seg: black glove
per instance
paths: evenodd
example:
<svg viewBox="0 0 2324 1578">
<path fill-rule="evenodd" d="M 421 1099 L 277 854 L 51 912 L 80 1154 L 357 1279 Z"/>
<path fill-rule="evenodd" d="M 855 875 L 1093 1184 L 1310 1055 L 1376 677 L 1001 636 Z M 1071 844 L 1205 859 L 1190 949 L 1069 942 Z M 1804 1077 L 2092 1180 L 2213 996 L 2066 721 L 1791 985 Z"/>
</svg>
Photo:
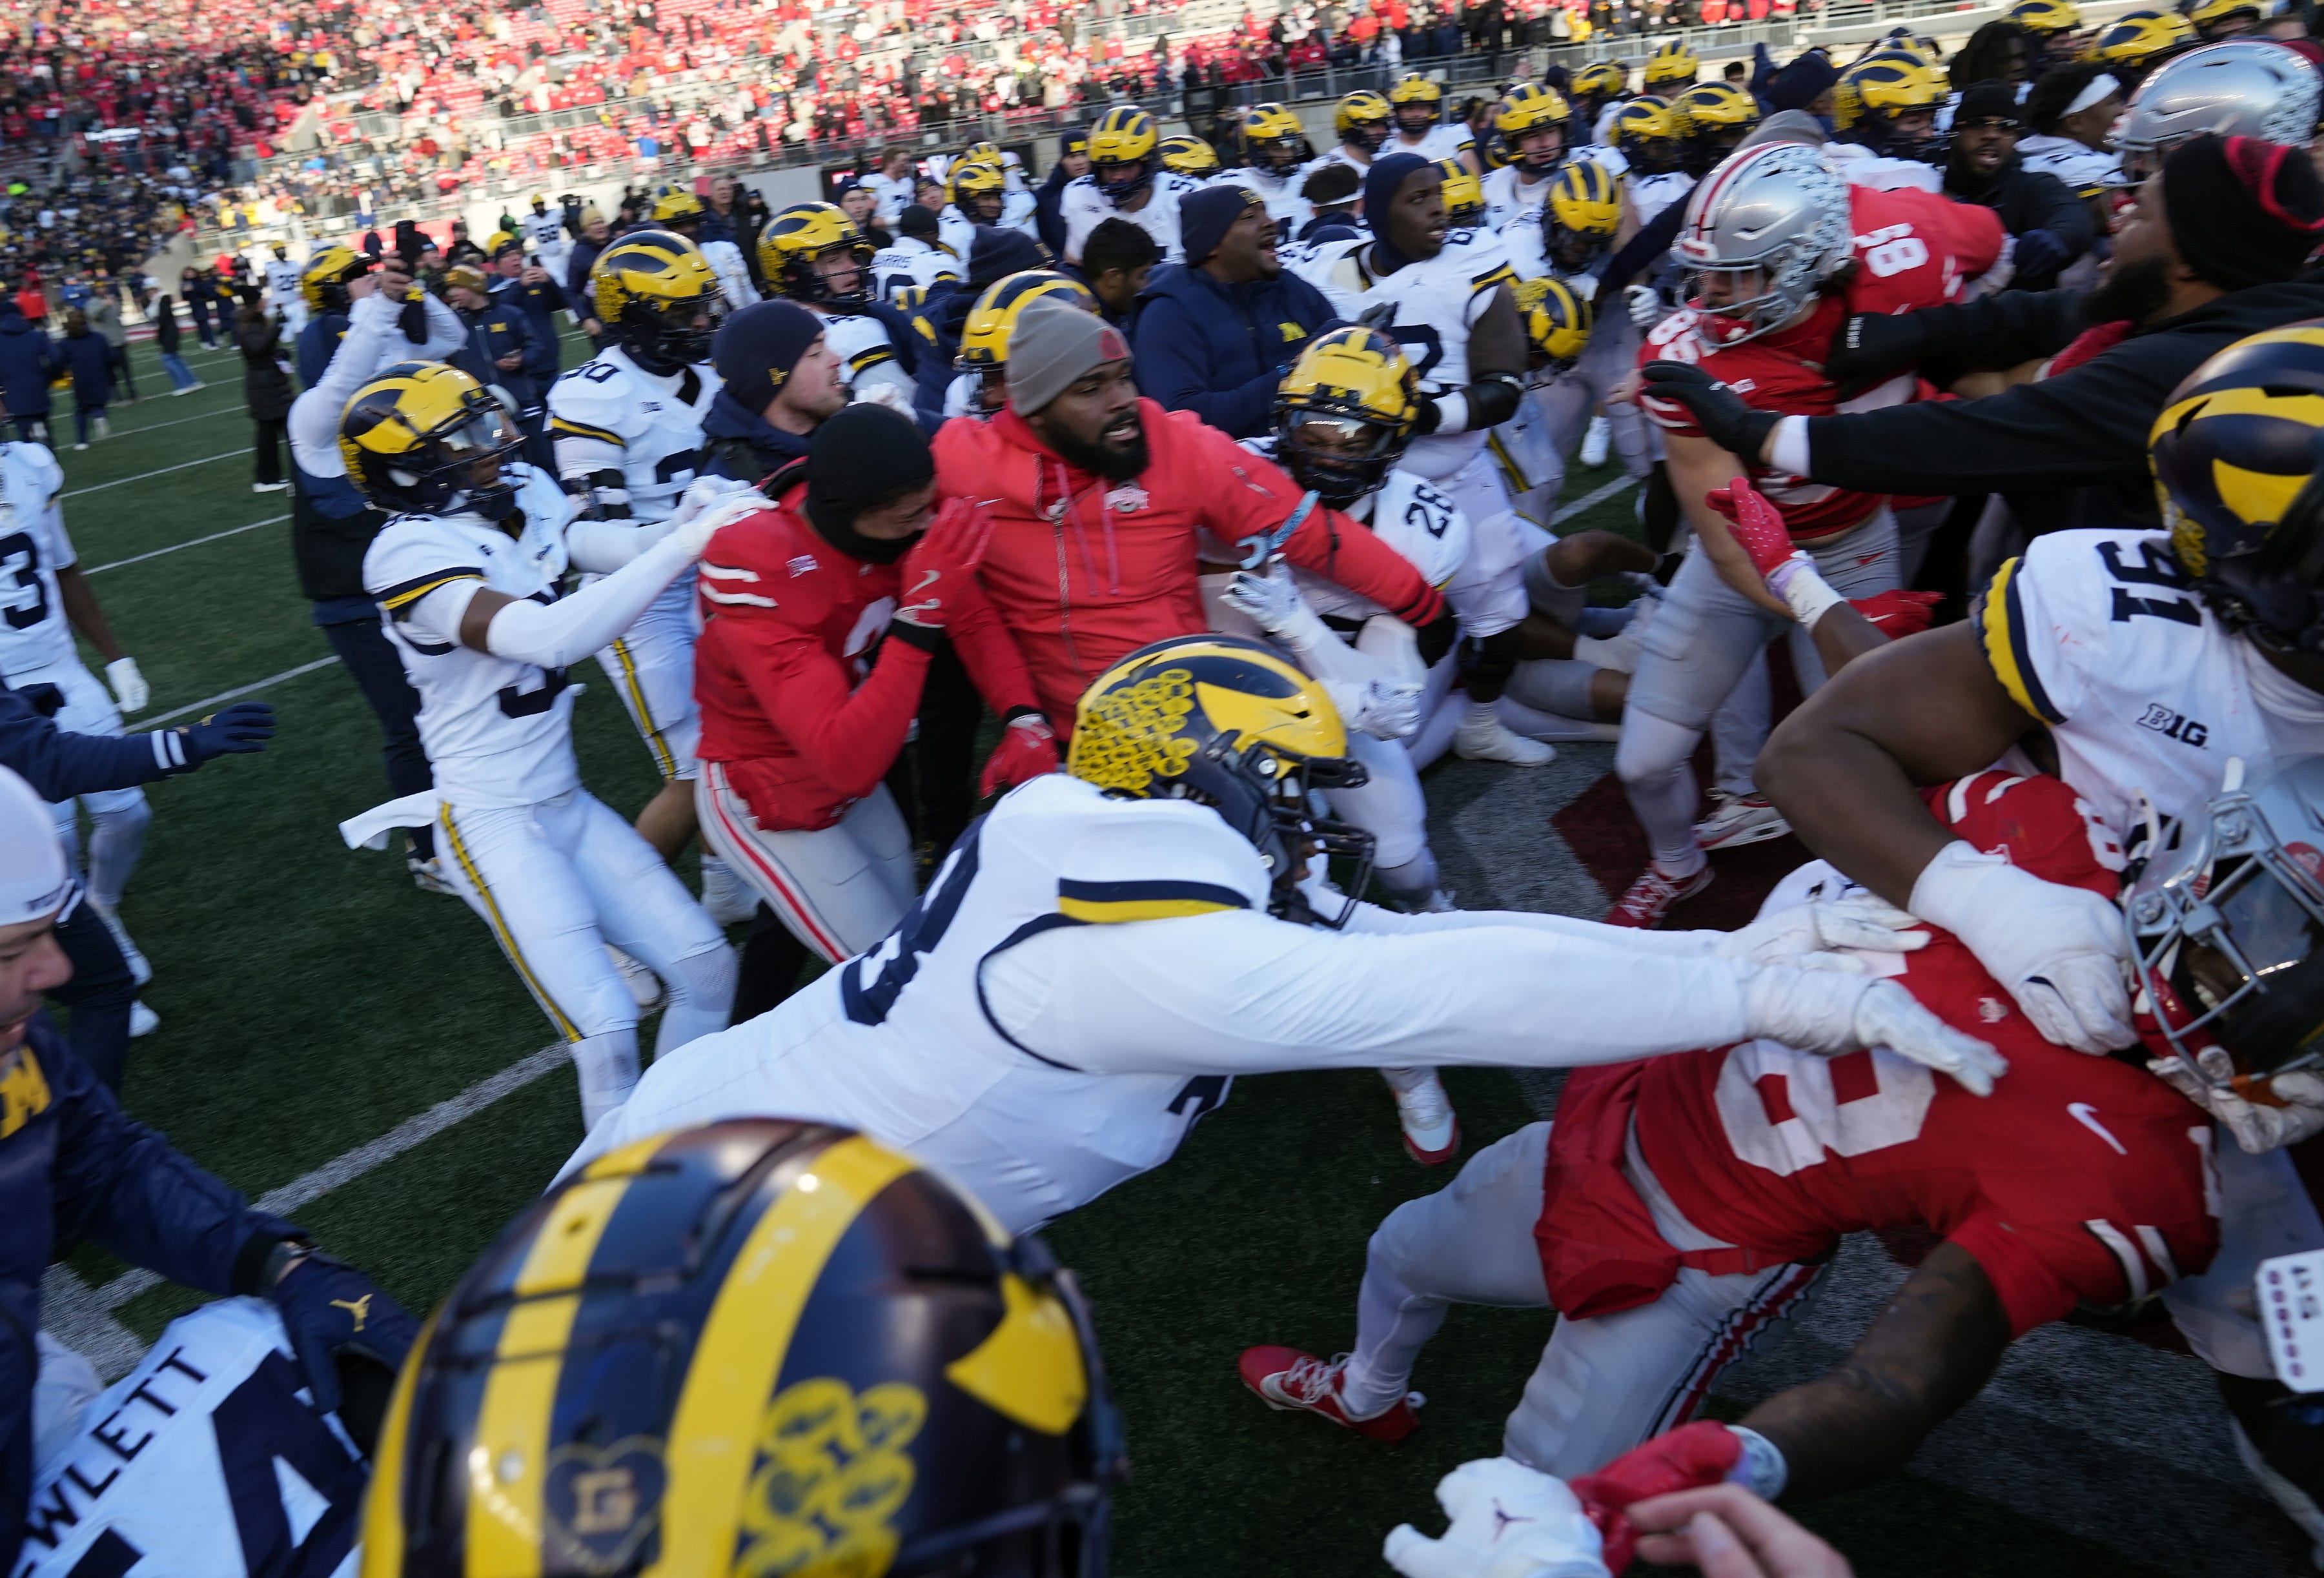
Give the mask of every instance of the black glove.
<svg viewBox="0 0 2324 1578">
<path fill-rule="evenodd" d="M 363 1272 L 326 1255 L 311 1252 L 294 1263 L 266 1293 L 278 1308 L 297 1361 L 320 1410 L 337 1411 L 342 1401 L 339 1361 L 348 1359 L 382 1365 L 392 1375 L 419 1335 L 419 1323 Z"/>
<path fill-rule="evenodd" d="M 1927 353 L 1927 325 L 1915 313 L 1897 314 L 1854 314 L 1844 318 L 1833 340 L 1824 365 L 1825 376 L 1837 386 L 1840 399 L 1849 399 L 1892 377 L 1915 369 Z"/>
<path fill-rule="evenodd" d="M 1779 414 L 1751 408 L 1733 390 L 1695 365 L 1658 360 L 1645 365 L 1641 397 L 1675 402 L 1687 408 L 1707 438 L 1747 465 L 1758 462 L 1768 435 L 1780 420 Z"/>
<path fill-rule="evenodd" d="M 224 754 L 244 754 L 263 751 L 276 730 L 272 705 L 262 702 L 239 702 L 180 730 L 189 767 Z"/>
</svg>

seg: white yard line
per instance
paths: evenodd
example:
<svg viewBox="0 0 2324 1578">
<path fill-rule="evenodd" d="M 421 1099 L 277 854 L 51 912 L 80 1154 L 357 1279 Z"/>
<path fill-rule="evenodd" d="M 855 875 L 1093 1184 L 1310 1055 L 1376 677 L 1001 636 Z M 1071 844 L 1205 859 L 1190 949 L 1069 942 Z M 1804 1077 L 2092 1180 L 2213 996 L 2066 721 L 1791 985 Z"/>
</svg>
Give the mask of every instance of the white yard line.
<svg viewBox="0 0 2324 1578">
<path fill-rule="evenodd" d="M 127 427 L 115 426 L 112 433 L 112 438 L 116 439 L 170 427 L 235 413 L 239 408 L 230 405 L 192 416 Z M 149 399 L 168 397 L 148 397 Z"/>
<path fill-rule="evenodd" d="M 152 471 L 103 483 L 67 491 L 60 497 L 69 499 L 111 488 L 135 482 L 226 459 L 252 454 L 251 447 L 245 446 L 241 449 Z"/>
<path fill-rule="evenodd" d="M 1579 499 L 1559 508 L 1553 516 L 1551 526 L 1559 525 L 1591 509 L 1600 504 L 1637 485 L 1637 480 L 1625 476 L 1602 485 Z"/>
<path fill-rule="evenodd" d="M 185 548 L 215 541 L 288 520 L 290 516 L 284 514 L 211 534 L 88 568 L 83 573 L 92 575 L 171 554 Z"/>
<path fill-rule="evenodd" d="M 338 657 L 335 655 L 295 666 L 263 680 L 232 689 L 154 716 L 130 720 L 138 729 L 150 729 L 181 717 L 204 711 L 218 704 L 263 690 L 288 680 L 339 663 Z"/>
<path fill-rule="evenodd" d="M 255 1209 L 284 1216 L 374 1170 L 567 1063 L 569 1051 L 561 1041 L 544 1047 L 407 1121 L 379 1138 L 350 1151 L 256 1200 Z M 92 1294 L 83 1289 L 97 1315 L 110 1321 L 110 1312 L 164 1280 L 159 1274 L 141 1268 L 120 1275 Z"/>
</svg>

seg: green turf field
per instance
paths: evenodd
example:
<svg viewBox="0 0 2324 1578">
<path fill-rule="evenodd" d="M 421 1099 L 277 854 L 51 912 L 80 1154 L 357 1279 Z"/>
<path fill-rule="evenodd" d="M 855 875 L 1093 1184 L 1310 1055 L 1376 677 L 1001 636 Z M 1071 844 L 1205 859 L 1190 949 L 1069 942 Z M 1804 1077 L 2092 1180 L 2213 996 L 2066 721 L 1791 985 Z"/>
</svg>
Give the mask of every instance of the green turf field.
<svg viewBox="0 0 2324 1578">
<path fill-rule="evenodd" d="M 331 656 L 296 586 L 284 494 L 253 495 L 237 358 L 197 351 L 187 358 L 209 387 L 172 399 L 149 345 L 132 348 L 145 401 L 114 408 L 114 437 L 80 454 L 60 432 L 68 527 L 116 632 L 153 684 L 150 719 L 248 688 L 277 707 L 281 732 L 273 748 L 154 786 L 151 841 L 121 914 L 157 970 L 145 995 L 163 1026 L 134 1046 L 126 1103 L 199 1161 L 254 1196 L 286 1186 L 537 1052 L 551 1032 L 481 925 L 456 900 L 416 892 L 395 855 L 344 849 L 335 824 L 387 797 L 374 720 L 335 665 L 275 678 Z M 1366 1235 L 1387 1209 L 1445 1180 L 1404 1157 L 1385 1090 L 1369 1073 L 1247 1079 L 1172 1163 L 1054 1228 L 1051 1238 L 1093 1293 L 1109 1370 L 1127 1413 L 1135 1477 L 1121 1495 L 1119 1571 L 1131 1576 L 1385 1573 L 1379 1542 L 1401 1519 L 1438 1528 L 1430 1488 L 1460 1460 L 1497 1451 L 1500 1421 L 1547 1334 L 1545 1316 L 1457 1310 L 1425 1361 L 1425 1429 L 1392 1449 L 1260 1408 L 1234 1379 L 1240 1347 L 1277 1340 L 1330 1353 L 1349 1344 Z M 296 1211 L 332 1251 L 371 1270 L 415 1311 L 432 1305 L 506 1218 L 539 1190 L 581 1136 L 573 1078 L 562 1065 Z M 1869 1574 L 2137 1573 L 2120 1555 L 1938 1482 L 1911 1477 L 1805 1510 Z M 576 712 L 585 777 L 601 799 L 633 813 L 657 787 L 646 754 L 599 675 Z M 1530 1118 L 1512 1079 L 1467 1069 L 1449 1078 L 1472 1148 Z M 118 1318 L 147 1339 L 194 1297 L 160 1286 L 120 1303 Z M 100 1289 L 124 1268 L 85 1247 L 69 1264 Z M 1627 526 L 1627 492 L 1580 516 L 1573 524 Z M 1614 481 L 1607 470 L 1572 478 L 1569 499 Z"/>
</svg>

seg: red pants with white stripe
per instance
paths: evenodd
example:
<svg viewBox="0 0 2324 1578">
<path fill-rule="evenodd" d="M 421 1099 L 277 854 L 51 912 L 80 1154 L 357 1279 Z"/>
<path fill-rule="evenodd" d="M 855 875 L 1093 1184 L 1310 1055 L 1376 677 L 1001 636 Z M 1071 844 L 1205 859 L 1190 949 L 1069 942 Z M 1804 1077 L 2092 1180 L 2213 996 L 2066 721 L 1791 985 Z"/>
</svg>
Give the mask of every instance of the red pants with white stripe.
<svg viewBox="0 0 2324 1578">
<path fill-rule="evenodd" d="M 836 962 L 870 949 L 893 930 L 915 899 L 915 867 L 909 834 L 884 784 L 851 807 L 837 825 L 817 830 L 763 830 L 720 763 L 705 761 L 695 788 L 700 827 L 710 849 L 754 890 L 803 943 L 828 962 Z"/>
<path fill-rule="evenodd" d="M 1714 1277 L 1690 1268 L 1655 1302 L 1597 1318 L 1560 1320 L 1505 1429 L 1504 1454 L 1546 1472 L 1569 1480 L 1694 1417 L 1719 1373 L 1796 1313 L 1822 1268 L 1786 1264 L 1753 1272 Z M 1508 1307 L 1547 1307 L 1548 1300 L 1534 1228 L 1541 1215 L 1549 1124 L 1536 1122 L 1475 1154 L 1448 1188 L 1398 1206 L 1372 1234 L 1359 1303 L 1359 1335 L 1343 1381 L 1346 1407 L 1366 1414 L 1407 1390 L 1420 1351 L 1454 1302 Z M 1730 1248 L 1684 1222 L 1638 1161 L 1633 1142 L 1627 1170 L 1666 1242 L 1682 1250 Z"/>
</svg>

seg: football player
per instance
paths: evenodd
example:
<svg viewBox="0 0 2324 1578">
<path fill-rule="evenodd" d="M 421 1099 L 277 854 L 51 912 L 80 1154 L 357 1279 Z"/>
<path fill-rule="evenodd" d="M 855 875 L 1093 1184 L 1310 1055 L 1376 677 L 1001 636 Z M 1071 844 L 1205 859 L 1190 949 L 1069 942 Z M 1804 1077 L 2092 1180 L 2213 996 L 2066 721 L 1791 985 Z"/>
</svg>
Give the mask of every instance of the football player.
<svg viewBox="0 0 2324 1578">
<path fill-rule="evenodd" d="M 551 209 L 544 194 L 536 193 L 530 197 L 529 212 L 519 217 L 519 228 L 532 256 L 561 284 L 567 278 L 571 243 L 566 229 L 566 217 L 563 208 Z"/>
<path fill-rule="evenodd" d="M 1078 264 L 1084 241 L 1097 224 L 1109 217 L 1124 218 L 1148 232 L 1167 262 L 1183 262 L 1178 216 L 1178 203 L 1200 187 L 1198 182 L 1160 166 L 1158 129 L 1152 115 L 1130 105 L 1112 107 L 1091 127 L 1087 137 L 1091 172 L 1066 184 L 1059 205 L 1065 229 L 1065 261 Z"/>
<path fill-rule="evenodd" d="M 651 226 L 677 234 L 694 243 L 718 279 L 722 294 L 729 312 L 760 300 L 759 293 L 752 283 L 749 269 L 738 245 L 732 241 L 721 239 L 703 240 L 700 232 L 706 212 L 704 203 L 689 191 L 675 191 L 657 198 L 651 213 Z"/>
<path fill-rule="evenodd" d="M 1600 138 L 1598 127 L 1609 106 L 1629 96 L 1628 77 L 1625 67 L 1615 61 L 1600 61 L 1573 70 L 1567 87 L 1572 112 L 1572 134 L 1577 157 L 1606 158 L 1618 161 L 1619 154 Z"/>
<path fill-rule="evenodd" d="M 1165 169 L 1182 175 L 1200 187 L 1206 184 L 1221 169 L 1216 151 L 1209 142 L 1192 135 L 1177 134 L 1162 139 L 1158 146 L 1158 155 Z"/>
<path fill-rule="evenodd" d="M 286 243 L 275 243 L 271 247 L 272 255 L 262 262 L 267 306 L 282 319 L 286 335 L 294 340 L 307 322 L 307 306 L 301 288 L 306 265 L 290 261 Z"/>
<path fill-rule="evenodd" d="M 1553 88 L 1529 84 L 1513 86 L 1498 110 L 1494 124 L 1509 153 L 1510 162 L 1484 177 L 1483 187 L 1488 213 L 1484 227 L 1499 233 L 1521 216 L 1531 216 L 1540 207 L 1554 177 L 1570 156 L 1571 111 L 1565 100 Z"/>
<path fill-rule="evenodd" d="M 578 1073 L 585 1124 L 621 1102 L 638 1076 L 637 1004 L 605 945 L 638 959 L 661 980 L 669 998 L 657 1041 L 660 1054 L 724 1024 L 734 981 L 733 958 L 718 929 L 649 841 L 581 787 L 572 746 L 570 665 L 628 632 L 689 571 L 724 515 L 673 499 L 659 520 L 636 525 L 625 517 L 571 522 L 573 505 L 545 474 L 513 459 L 518 438 L 498 403 L 467 375 L 439 363 L 404 363 L 366 384 L 347 405 L 340 437 L 349 478 L 390 519 L 365 554 L 364 577 L 421 702 L 419 726 L 435 776 L 435 787 L 343 825 L 351 847 L 414 821 L 435 823 L 447 879 L 485 922 L 571 1050 Z M 562 600 L 557 590 L 569 564 L 602 577 Z M 600 309 L 616 306 L 600 283 Z M 764 502 L 745 492 L 742 509 Z"/>
<path fill-rule="evenodd" d="M 1311 208 L 1299 189 L 1305 176 L 1314 164 L 1302 124 L 1296 115 L 1277 102 L 1255 105 L 1244 113 L 1241 132 L 1244 164 L 1220 173 L 1213 183 L 1240 185 L 1259 195 L 1280 236 L 1287 243 L 1311 217 Z"/>
<path fill-rule="evenodd" d="M 1999 866 L 1932 821 L 1911 783 L 1992 763 L 2038 724 L 2055 751 L 2058 772 L 2121 839 L 2155 814 L 2194 821 L 2235 761 L 2252 764 L 2324 754 L 2324 665 L 2317 660 L 2318 545 L 2324 542 L 2324 486 L 2314 485 L 2310 443 L 2324 423 L 2307 388 L 2324 376 L 2324 330 L 2294 325 L 2240 341 L 2197 369 L 2157 418 L 2150 447 L 2166 529 L 2080 530 L 2045 535 L 2005 566 L 1973 605 L 1971 619 L 1869 655 L 1774 735 L 1761 764 L 1762 782 L 1807 841 L 1856 881 L 1909 899 L 1913 912 L 1955 932 L 2051 1041 L 2097 1054 L 2138 1041 L 2121 974 L 2129 949 L 2119 916 L 2085 895 Z M 2213 1273 L 2165 1297 L 2190 1346 L 2218 1371 L 2249 1463 L 2277 1389 L 2248 1293 L 2259 1257 L 2324 1246 L 2324 1228 L 2281 1145 L 2324 1129 L 2324 1091 L 2304 1080 L 2246 1079 L 2224 1090 L 2206 1079 L 2195 1094 L 2235 1142 L 2220 1143 L 2225 1243 Z M 2324 1534 L 2311 1505 L 2295 1513 L 2313 1538 Z"/>
<path fill-rule="evenodd" d="M 1444 159 L 1457 159 L 1474 173 L 1481 169 L 1467 126 L 1443 121 L 1443 89 L 1439 82 L 1412 72 L 1395 83 L 1388 94 L 1394 127 L 1380 153 L 1416 153 L 1433 163 Z"/>
<path fill-rule="evenodd" d="M 876 399 L 908 415 L 917 384 L 918 354 L 908 320 L 893 307 L 872 298 L 873 252 L 862 234 L 834 204 L 814 203 L 791 206 L 774 216 L 758 240 L 761 270 L 774 293 L 799 302 L 823 317 L 831 349 L 842 358 L 848 385 L 857 399 Z M 997 198 L 998 170 L 980 164 L 969 170 L 993 179 Z"/>
<path fill-rule="evenodd" d="M 1478 176 L 1455 158 L 1438 161 L 1434 166 L 1443 179 L 1443 197 L 1447 224 L 1452 231 L 1478 231 L 1485 228 L 1488 214 L 1482 184 Z"/>
<path fill-rule="evenodd" d="M 2244 135 L 2315 151 L 2319 118 L 2324 118 L 2324 70 L 2302 54 L 2271 41 L 2247 40 L 2193 50 L 2158 67 L 2133 96 L 2130 108 L 2117 122 L 2113 144 L 2120 159 L 2119 184 L 2135 188 L 2158 171 L 2165 156 L 2177 145 L 2208 131 L 2222 136 Z"/>
<path fill-rule="evenodd" d="M 1761 119 L 1756 100 L 1747 92 L 1728 82 L 1707 82 L 1690 87 L 1671 101 L 1671 114 L 1681 135 L 1680 166 L 1698 179 L 1711 172 L 1757 126 Z"/>
<path fill-rule="evenodd" d="M 2128 93 L 2135 94 L 2151 72 L 2167 60 L 2199 45 L 2200 41 L 2187 16 L 2175 9 L 2143 9 L 2119 15 L 2098 32 L 2089 47 L 2089 57 L 2105 63 Z"/>
<path fill-rule="evenodd" d="M 1370 843 L 1358 830 L 1319 817 L 1309 794 L 1362 779 L 1327 693 L 1262 644 L 1208 635 L 1158 641 L 1116 664 L 1083 697 L 1065 773 L 1043 775 L 1012 791 L 963 836 L 896 932 L 749 1023 L 658 1060 L 619 1115 L 597 1128 L 567 1164 L 568 1177 L 672 1126 L 778 1111 L 853 1124 L 958 1179 L 1012 1232 L 1054 1218 L 1169 1159 L 1195 1119 L 1224 1100 L 1235 1074 L 1276 1069 L 1480 1063 L 1519 1067 L 1623 1059 L 1762 1035 L 1831 1051 L 1877 1043 L 1987 1085 L 1999 1062 L 1980 1041 L 1940 1025 L 1890 981 L 1779 962 L 1857 938 L 1895 947 L 1896 912 L 1858 906 L 1834 930 L 1821 905 L 1770 927 L 1637 940 L 1585 922 L 1534 913 L 1392 914 L 1307 884 L 1311 855 L 1342 854 L 1359 893 Z"/>
<path fill-rule="evenodd" d="M 1368 170 L 1385 145 L 1392 129 L 1393 111 L 1386 96 L 1370 90 L 1359 90 L 1344 96 L 1334 108 L 1334 130 L 1340 140 L 1323 157 L 1324 161 L 1348 164 L 1360 174 Z"/>
<path fill-rule="evenodd" d="M 2006 12 L 2005 18 L 2023 28 L 2034 42 L 2036 56 L 2032 64 L 2032 78 L 2036 81 L 2050 72 L 2074 64 L 2080 51 L 2078 36 L 2083 30 L 2083 20 L 2074 0 L 2016 0 Z"/>
<path fill-rule="evenodd" d="M 1095 298 L 1077 281 L 1056 271 L 1032 270 L 1006 276 L 983 291 L 964 322 L 954 379 L 948 387 L 943 409 L 945 417 L 965 415 L 985 421 L 1007 408 L 1007 349 L 1011 331 L 1021 312 L 1035 300 L 1055 297 L 1095 313 L 1100 310 Z"/>
<path fill-rule="evenodd" d="M 873 253 L 872 271 L 880 299 L 896 307 L 900 293 L 909 289 L 927 292 L 943 283 L 957 283 L 962 274 L 963 259 L 941 241 L 940 219 L 923 206 L 908 204 L 896 225 L 893 243 Z"/>
<path fill-rule="evenodd" d="M 948 173 L 945 185 L 946 204 L 939 215 L 939 241 L 956 256 L 965 258 L 973 247 L 976 227 L 999 225 L 1006 200 L 1006 176 L 998 165 L 964 160 L 955 161 Z"/>
<path fill-rule="evenodd" d="M 1410 154 L 1385 154 L 1366 177 L 1365 206 L 1375 240 L 1333 241 L 1316 246 L 1303 271 L 1348 320 L 1379 321 L 1387 335 L 1409 348 L 1422 402 L 1405 466 L 1450 496 L 1471 524 L 1483 562 L 1507 566 L 1510 580 L 1526 553 L 1486 445 L 1490 429 L 1517 413 L 1528 354 L 1512 290 L 1516 279 L 1496 237 L 1449 227 L 1441 170 Z M 1539 767 L 1554 757 L 1554 748 L 1508 731 L 1492 707 L 1517 658 L 1515 628 L 1523 613 L 1521 586 L 1513 592 L 1517 611 L 1498 628 L 1469 627 L 1478 648 L 1468 674 L 1469 704 L 1451 744 L 1461 756 Z"/>
<path fill-rule="evenodd" d="M 686 486 L 702 471 L 702 421 L 719 388 L 708 354 L 710 342 L 727 308 L 715 274 L 694 243 L 671 232 L 644 228 L 623 235 L 599 253 L 589 272 L 591 309 L 612 340 L 595 357 L 559 376 L 549 392 L 549 429 L 558 475 L 587 519 L 627 523 L 643 532 L 671 516 Z M 698 728 L 692 694 L 693 642 L 697 627 L 690 567 L 676 576 L 645 614 L 617 631 L 597 659 L 651 755 L 665 786 L 638 816 L 638 830 L 669 859 L 676 859 L 696 831 L 692 792 Z M 751 906 L 738 880 L 714 858 L 703 868 L 706 901 L 722 925 L 747 917 Z"/>
<path fill-rule="evenodd" d="M 1997 259 L 2003 234 L 1991 211 L 1911 188 L 1891 191 L 1848 184 L 1812 147 L 1775 142 L 1729 159 L 1692 196 L 1675 251 L 1689 270 L 1688 307 L 1649 333 L 1641 360 L 1681 363 L 1738 387 L 1758 409 L 1836 410 L 1838 396 L 1821 362 L 1851 302 L 1880 313 L 1941 304 Z M 1697 536 L 1648 633 L 1628 693 L 1616 767 L 1652 847 L 1652 864 L 1615 904 L 1616 923 L 1650 927 L 1711 880 L 1707 850 L 1776 836 L 1779 816 L 1750 789 L 1740 760 L 1723 764 L 1723 804 L 1699 826 L 1692 756 L 1713 716 L 1751 671 L 1768 640 L 1789 630 L 1794 669 L 1808 692 L 1823 681 L 1821 663 L 1794 610 L 1765 592 L 1739 591 L 1719 571 L 1740 554 L 1708 497 L 1747 469 L 1702 434 L 1682 405 L 1649 399 L 1641 407 L 1664 431 L 1671 483 Z M 1898 585 L 1895 523 L 1884 497 L 1771 476 L 1760 484 L 1832 589 L 1845 598 L 1868 598 Z M 1913 380 L 1900 375 L 1856 399 L 1863 408 L 1914 398 Z"/>
<path fill-rule="evenodd" d="M 0 446 L 0 682 L 15 690 L 53 685 L 63 700 L 52 715 L 58 727 L 79 734 L 117 737 L 124 733 L 123 715 L 144 711 L 152 693 L 135 661 L 120 644 L 79 564 L 61 517 L 61 468 L 45 445 L 8 441 Z M 122 925 L 117 908 L 141 855 L 152 813 L 143 790 L 131 787 L 92 793 L 58 802 L 51 808 L 58 834 L 73 864 L 82 867 L 88 898 L 114 937 L 139 986 L 150 982 L 153 970 Z M 103 683 L 88 673 L 75 646 L 76 631 L 106 659 Z M 132 1006 L 132 1034 L 143 1035 L 158 1025 L 158 1017 L 140 1001 Z M 85 809 L 90 826 L 84 858 L 78 816 Z"/>
<path fill-rule="evenodd" d="M 1420 1351 L 1453 1302 L 1556 1307 L 1560 1319 L 1507 1426 L 1503 1451 L 1519 1462 L 1569 1480 L 1690 1420 L 1724 1369 L 1775 1329 L 1810 1293 L 1846 1232 L 1922 1228 L 1942 1237 L 1834 1373 L 1764 1401 L 1738 1425 L 1697 1424 L 1641 1455 L 1705 1452 L 1703 1484 L 1734 1473 L 1760 1496 L 1831 1494 L 1900 1469 L 1929 1431 L 1978 1392 L 2016 1337 L 2078 1309 L 2129 1307 L 2210 1264 L 2219 1244 L 2211 1133 L 2181 1094 L 2135 1062 L 2089 1060 L 2047 1041 L 1958 939 L 1938 933 L 1923 951 L 1872 961 L 1939 1018 L 1993 1038 L 2010 1067 L 1987 1100 L 1877 1048 L 1831 1062 L 1765 1039 L 1572 1075 L 1553 1124 L 1534 1123 L 1471 1160 L 1454 1186 L 1392 1212 L 1370 1239 L 1353 1353 L 1329 1364 L 1291 1347 L 1255 1347 L 1241 1355 L 1242 1380 L 1274 1408 L 1309 1411 L 1377 1439 L 1399 1439 L 1418 1424 L 1407 1387 Z M 2063 782 L 1990 771 L 1928 792 L 1929 809 L 1955 836 L 2032 880 L 2058 881 L 2110 910 L 2123 880 L 2124 850 Z M 1818 862 L 1779 884 L 1757 923 L 1846 899 L 1851 885 Z M 2308 1032 L 2244 1008 L 2219 1032 L 2246 1053 L 2279 1057 Z M 2303 933 L 2290 947 L 2279 928 L 2255 957 L 2307 975 L 2324 974 Z M 2226 989 L 2243 981 L 2217 945 L 2181 962 Z"/>
<path fill-rule="evenodd" d="M 1941 165 L 1949 153 L 1949 142 L 1936 128 L 1937 114 L 1948 98 L 1947 80 L 1933 68 L 1905 53 L 1890 51 L 1874 57 L 1843 73 L 1840 89 L 1856 107 L 1853 118 L 1842 117 L 1838 141 L 1866 148 L 1875 157 Z"/>
<path fill-rule="evenodd" d="M 1700 75 L 1701 60 L 1683 41 L 1674 39 L 1661 45 L 1648 60 L 1642 72 L 1642 93 L 1668 101 L 1695 84 Z"/>
</svg>

